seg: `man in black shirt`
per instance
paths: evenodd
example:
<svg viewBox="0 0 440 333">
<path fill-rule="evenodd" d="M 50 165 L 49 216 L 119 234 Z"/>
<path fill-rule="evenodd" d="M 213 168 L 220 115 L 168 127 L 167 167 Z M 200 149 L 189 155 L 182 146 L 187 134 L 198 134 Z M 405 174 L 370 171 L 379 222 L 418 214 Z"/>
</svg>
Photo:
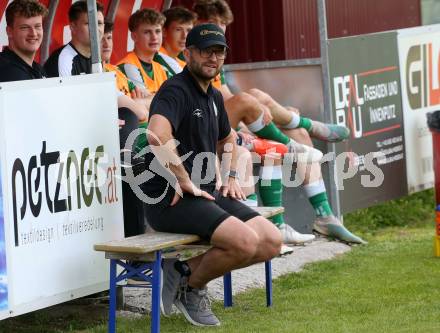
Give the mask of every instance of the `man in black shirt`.
<svg viewBox="0 0 440 333">
<path fill-rule="evenodd" d="M 92 65 L 91 60 L 91 47 L 88 24 L 87 3 L 85 0 L 74 2 L 69 10 L 69 18 L 71 34 L 72 38 L 70 42 L 53 52 L 44 65 L 46 71 L 49 77 L 60 77 L 84 74 L 90 74 Z M 99 37 L 102 38 L 104 31 L 104 19 L 103 12 L 104 8 L 101 3 L 97 3 L 97 13 Z"/>
<path fill-rule="evenodd" d="M 223 31 L 217 25 L 205 24 L 194 28 L 188 35 L 184 55 L 188 64 L 183 71 L 165 82 L 151 103 L 148 139 L 155 158 L 147 159 L 147 166 L 157 171 L 158 164 L 162 166 L 161 177 L 156 175 L 144 184 L 143 191 L 153 198 L 164 197 L 154 204 L 147 204 L 146 211 L 148 221 L 156 230 L 168 232 L 196 234 L 210 241 L 212 248 L 204 254 L 186 261 L 164 260 L 163 269 L 162 309 L 165 315 L 170 314 L 173 302 L 191 323 L 200 326 L 212 326 L 221 324 L 210 309 L 206 293 L 206 283 L 234 269 L 271 259 L 280 253 L 281 234 L 273 224 L 239 201 L 245 197 L 236 179 L 236 146 L 220 92 L 211 86 L 211 81 L 219 72 L 224 62 L 227 46 Z M 224 164 L 229 164 L 222 186 L 218 190 L 216 175 L 216 153 Z M 172 139 L 178 140 L 178 146 Z M 176 191 L 170 189 L 173 184 Z M 178 293 L 180 287 L 184 292 Z"/>
<path fill-rule="evenodd" d="M 9 45 L 0 55 L 0 82 L 16 81 L 42 78 L 45 76 L 44 71 L 40 65 L 34 61 L 35 56 L 41 44 L 43 36 L 43 18 L 47 13 L 47 9 L 36 0 L 15 0 L 7 7 L 6 12 L 7 32 Z"/>
</svg>

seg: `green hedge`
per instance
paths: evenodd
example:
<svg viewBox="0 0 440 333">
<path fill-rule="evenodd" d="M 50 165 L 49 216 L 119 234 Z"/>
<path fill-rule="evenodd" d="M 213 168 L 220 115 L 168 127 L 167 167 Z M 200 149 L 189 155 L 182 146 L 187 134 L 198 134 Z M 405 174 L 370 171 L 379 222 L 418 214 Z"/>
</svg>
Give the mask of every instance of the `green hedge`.
<svg viewBox="0 0 440 333">
<path fill-rule="evenodd" d="M 432 189 L 413 194 L 409 196 L 395 200 L 390 201 L 376 206 L 364 209 L 344 215 L 344 224 L 351 230 L 364 233 L 374 233 L 374 231 L 381 228 L 397 226 L 401 227 L 408 226 L 418 226 L 429 223 L 435 223 L 435 203 L 434 192 Z"/>
</svg>

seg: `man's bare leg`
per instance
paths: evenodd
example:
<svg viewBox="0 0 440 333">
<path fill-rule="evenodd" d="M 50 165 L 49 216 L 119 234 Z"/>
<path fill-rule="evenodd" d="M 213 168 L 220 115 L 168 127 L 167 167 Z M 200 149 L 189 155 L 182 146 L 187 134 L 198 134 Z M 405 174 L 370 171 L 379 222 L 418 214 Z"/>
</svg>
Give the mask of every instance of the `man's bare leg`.
<svg viewBox="0 0 440 333">
<path fill-rule="evenodd" d="M 299 128 L 304 128 L 315 138 L 325 141 L 332 142 L 339 142 L 347 139 L 350 133 L 349 129 L 345 126 L 333 124 L 326 124 L 300 115 L 297 109 L 290 107 L 289 108 L 284 107 L 277 102 L 268 94 L 258 89 L 253 88 L 247 92 L 257 99 L 262 104 L 269 108 L 274 122 L 281 127 L 290 129 Z"/>
<path fill-rule="evenodd" d="M 355 235 L 345 228 L 340 220 L 335 216 L 329 203 L 325 186 L 322 176 L 321 166 L 320 163 L 312 163 L 307 165 L 303 163 L 297 163 L 297 174 L 304 179 L 303 187 L 308 198 L 316 213 L 316 217 L 313 228 L 320 233 L 329 236 L 351 243 L 365 243 L 362 239 Z M 313 144 L 309 135 L 304 129 L 290 129 L 282 131 L 288 136 L 293 138 L 304 145 L 313 145 Z"/>
<path fill-rule="evenodd" d="M 191 273 L 188 283 L 192 288 L 203 288 L 208 282 L 229 272 L 235 269 L 248 266 L 254 263 L 271 259 L 279 254 L 281 243 L 281 237 L 279 231 L 268 221 L 261 217 L 256 217 L 245 223 L 234 217 L 229 217 L 217 227 L 211 239 L 212 248 L 204 254 L 198 257 L 188 260 L 188 264 L 191 269 Z"/>
<path fill-rule="evenodd" d="M 228 116 L 228 118 L 232 128 L 237 128 L 239 123 L 242 121 L 246 124 L 249 124 L 254 122 L 264 113 L 265 107 L 259 103 L 247 94 L 241 93 L 234 96 L 225 101 L 225 106 Z"/>
<path fill-rule="evenodd" d="M 315 149 L 298 143 L 284 134 L 272 121 L 269 110 L 266 106 L 261 103 L 254 97 L 246 93 L 240 93 L 230 98 L 225 102 L 225 106 L 228 116 L 228 118 L 232 128 L 237 128 L 239 123 L 242 121 L 252 133 L 259 137 L 279 142 L 286 145 L 288 148 L 290 153 L 294 153 L 294 158 L 297 158 L 301 154 L 307 154 L 308 158 L 315 161 L 319 161 L 322 157 L 322 153 Z"/>
<path fill-rule="evenodd" d="M 270 111 L 273 118 L 273 120 L 276 124 L 281 126 L 289 124 L 291 121 L 293 116 L 291 112 L 274 100 L 271 96 L 264 92 L 258 89 L 254 88 L 248 91 L 249 94 L 253 96 L 262 104 L 269 108 Z"/>
<path fill-rule="evenodd" d="M 274 257 L 269 248 L 270 247 L 274 247 L 278 249 L 279 243 L 281 243 L 281 236 L 279 230 L 268 220 L 260 216 L 258 216 L 244 223 L 240 221 L 239 222 L 254 231 L 258 237 L 259 241 L 257 248 L 253 257 L 248 259 L 250 260 L 241 264 L 234 268 L 235 269 L 246 267 L 254 263 L 262 262 L 270 259 Z M 199 270 L 199 266 L 207 253 L 198 256 L 190 259 L 187 262 L 192 272 Z M 229 271 L 226 271 L 215 277 L 220 276 Z M 192 279 L 189 285 L 192 285 Z"/>
<path fill-rule="evenodd" d="M 260 175 L 258 185 L 260 197 L 264 206 L 276 207 L 283 206 L 283 191 L 281 157 L 276 154 L 266 154 L 263 158 L 262 164 L 260 168 Z M 272 223 L 280 230 L 284 244 L 290 244 L 299 245 L 313 240 L 315 236 L 311 234 L 302 234 L 296 231 L 288 224 L 286 224 L 283 212 L 271 218 Z M 289 248 L 286 252 L 290 252 Z"/>
<path fill-rule="evenodd" d="M 165 295 L 167 300 L 177 294 L 174 303 L 190 322 L 199 326 L 216 326 L 221 323 L 211 310 L 207 296 L 206 284 L 213 279 L 220 276 L 232 270 L 270 259 L 277 255 L 280 251 L 281 241 L 280 233 L 264 218 L 258 216 L 244 223 L 234 217 L 229 217 L 218 226 L 211 237 L 212 248 L 204 254 L 187 262 L 192 273 L 179 275 L 179 271 L 183 268 L 184 263 L 176 262 L 172 268 L 173 262 L 167 264 L 167 274 L 163 275 L 169 281 L 180 284 L 176 291 L 169 283 Z M 164 298 L 164 291 L 162 291 L 162 301 Z"/>
</svg>

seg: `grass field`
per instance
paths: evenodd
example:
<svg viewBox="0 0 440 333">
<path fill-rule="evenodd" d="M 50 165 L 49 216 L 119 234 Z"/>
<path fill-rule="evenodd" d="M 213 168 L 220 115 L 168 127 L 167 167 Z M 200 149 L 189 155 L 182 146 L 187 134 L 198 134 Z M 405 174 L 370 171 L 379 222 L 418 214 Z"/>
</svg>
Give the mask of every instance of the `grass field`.
<svg viewBox="0 0 440 333">
<path fill-rule="evenodd" d="M 263 307 L 264 289 L 251 290 L 235 297 L 235 307 L 224 310 L 221 303 L 214 303 L 214 309 L 222 322 L 222 326 L 215 328 L 196 328 L 188 324 L 180 315 L 162 319 L 162 332 L 343 332 L 440 332 L 440 258 L 433 258 L 433 195 L 431 190 L 407 198 L 346 216 L 346 223 L 369 240 L 369 245 L 354 247 L 352 251 L 333 260 L 308 265 L 302 272 L 287 275 L 274 281 L 274 306 L 270 309 Z M 0 322 L 0 332 L 16 333 L 59 332 L 106 332 L 105 306 L 91 309 L 83 308 L 81 313 L 58 310 L 57 314 L 48 309 Z M 149 330 L 149 316 L 138 319 L 118 318 L 118 332 L 145 332 Z M 386 225 L 382 225 L 383 214 L 387 214 Z"/>
</svg>

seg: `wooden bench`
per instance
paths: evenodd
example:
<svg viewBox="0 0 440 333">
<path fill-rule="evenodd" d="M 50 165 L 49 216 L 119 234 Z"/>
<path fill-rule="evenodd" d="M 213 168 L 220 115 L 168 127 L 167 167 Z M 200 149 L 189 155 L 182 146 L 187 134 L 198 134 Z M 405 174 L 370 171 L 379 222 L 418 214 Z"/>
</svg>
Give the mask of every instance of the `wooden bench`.
<svg viewBox="0 0 440 333">
<path fill-rule="evenodd" d="M 206 245 L 200 245 L 200 239 L 197 235 L 154 232 L 144 234 L 94 245 L 94 250 L 105 252 L 105 257 L 110 260 L 110 293 L 109 316 L 108 333 L 116 332 L 116 291 L 117 283 L 136 276 L 145 281 L 146 286 L 152 289 L 151 332 L 160 333 L 160 313 L 161 263 L 163 258 L 181 256 L 188 258 L 200 254 L 210 248 Z M 272 277 L 271 262 L 267 261 L 265 265 L 266 291 L 266 306 L 272 306 Z M 231 273 L 224 274 L 224 307 L 232 307 L 232 284 Z M 254 207 L 260 214 L 267 218 L 274 216 L 284 211 L 284 207 Z M 117 266 L 121 266 L 123 270 L 119 275 L 117 272 Z M 134 266 L 132 262 L 138 262 Z"/>
</svg>

